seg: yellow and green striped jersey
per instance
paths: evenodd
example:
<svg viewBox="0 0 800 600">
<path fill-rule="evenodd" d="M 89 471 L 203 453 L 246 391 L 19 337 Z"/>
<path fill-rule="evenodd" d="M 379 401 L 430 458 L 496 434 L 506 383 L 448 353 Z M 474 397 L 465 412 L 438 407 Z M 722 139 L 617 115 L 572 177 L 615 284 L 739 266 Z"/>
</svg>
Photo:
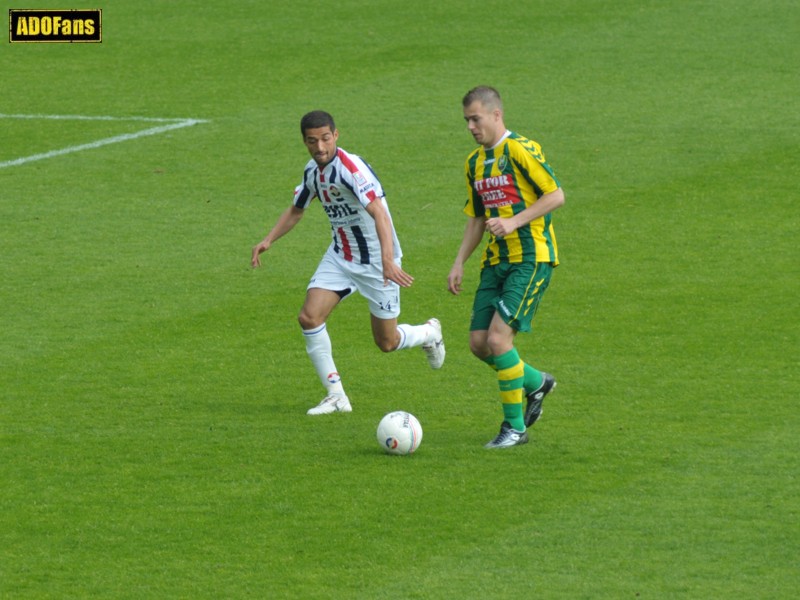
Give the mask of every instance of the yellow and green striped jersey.
<svg viewBox="0 0 800 600">
<path fill-rule="evenodd" d="M 546 161 L 539 144 L 510 131 L 497 146 L 488 150 L 481 146 L 469 155 L 466 162 L 466 173 L 468 196 L 464 211 L 469 217 L 512 217 L 537 201 L 543 195 L 554 191 L 561 186 Z M 491 234 L 482 257 L 482 267 L 498 264 L 502 262 L 517 263 L 528 261 L 558 264 L 557 244 L 550 213 L 502 238 L 498 238 Z"/>
</svg>

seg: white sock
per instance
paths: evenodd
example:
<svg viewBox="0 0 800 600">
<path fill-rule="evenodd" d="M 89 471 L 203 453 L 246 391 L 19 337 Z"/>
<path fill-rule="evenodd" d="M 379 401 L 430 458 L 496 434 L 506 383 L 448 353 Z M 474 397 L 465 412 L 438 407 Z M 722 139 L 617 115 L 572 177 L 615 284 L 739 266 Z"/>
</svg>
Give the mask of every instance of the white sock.
<svg viewBox="0 0 800 600">
<path fill-rule="evenodd" d="M 332 357 L 332 347 L 325 323 L 314 329 L 303 331 L 307 352 L 323 386 L 325 387 L 328 393 L 344 394 L 343 386 Z"/>
<path fill-rule="evenodd" d="M 434 331 L 432 327 L 426 324 L 413 326 L 406 324 L 400 324 L 397 328 L 401 338 L 397 350 L 416 347 L 424 344 L 433 342 Z"/>
</svg>

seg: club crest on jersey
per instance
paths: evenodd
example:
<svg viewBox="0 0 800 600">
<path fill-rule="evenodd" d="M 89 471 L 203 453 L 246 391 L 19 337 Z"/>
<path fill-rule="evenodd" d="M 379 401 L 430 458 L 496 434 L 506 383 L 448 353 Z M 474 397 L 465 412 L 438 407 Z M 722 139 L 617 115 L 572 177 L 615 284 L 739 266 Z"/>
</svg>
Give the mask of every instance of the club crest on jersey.
<svg viewBox="0 0 800 600">
<path fill-rule="evenodd" d="M 504 155 L 499 157 L 497 161 L 497 165 L 498 169 L 502 172 L 506 170 L 505 169 L 508 163 L 507 157 Z"/>
</svg>

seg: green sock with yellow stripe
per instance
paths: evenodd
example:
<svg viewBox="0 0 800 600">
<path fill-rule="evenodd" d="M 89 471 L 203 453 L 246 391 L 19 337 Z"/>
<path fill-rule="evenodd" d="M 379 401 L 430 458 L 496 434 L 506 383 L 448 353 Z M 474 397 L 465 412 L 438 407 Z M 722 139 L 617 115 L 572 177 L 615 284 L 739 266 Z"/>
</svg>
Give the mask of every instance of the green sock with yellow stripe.
<svg viewBox="0 0 800 600">
<path fill-rule="evenodd" d="M 524 364 L 520 359 L 517 350 L 513 349 L 499 356 L 494 357 L 494 365 L 497 371 L 498 381 L 505 420 L 516 430 L 525 431 L 524 416 L 524 385 L 525 373 Z"/>
<path fill-rule="evenodd" d="M 525 395 L 540 388 L 543 382 L 543 376 L 540 371 L 539 371 L 523 361 L 524 369 L 524 387 Z M 494 356 L 490 355 L 482 360 L 494 370 L 497 371 L 497 369 Z"/>
</svg>

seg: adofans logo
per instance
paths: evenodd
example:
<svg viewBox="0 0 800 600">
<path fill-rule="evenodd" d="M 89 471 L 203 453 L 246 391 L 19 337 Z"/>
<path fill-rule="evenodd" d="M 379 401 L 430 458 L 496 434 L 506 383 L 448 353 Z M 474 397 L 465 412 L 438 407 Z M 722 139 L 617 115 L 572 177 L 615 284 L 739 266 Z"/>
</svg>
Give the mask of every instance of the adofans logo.
<svg viewBox="0 0 800 600">
<path fill-rule="evenodd" d="M 93 42 L 98 43 L 102 41 L 101 24 L 102 10 L 96 9 L 54 10 L 9 9 L 9 42 Z"/>
</svg>

